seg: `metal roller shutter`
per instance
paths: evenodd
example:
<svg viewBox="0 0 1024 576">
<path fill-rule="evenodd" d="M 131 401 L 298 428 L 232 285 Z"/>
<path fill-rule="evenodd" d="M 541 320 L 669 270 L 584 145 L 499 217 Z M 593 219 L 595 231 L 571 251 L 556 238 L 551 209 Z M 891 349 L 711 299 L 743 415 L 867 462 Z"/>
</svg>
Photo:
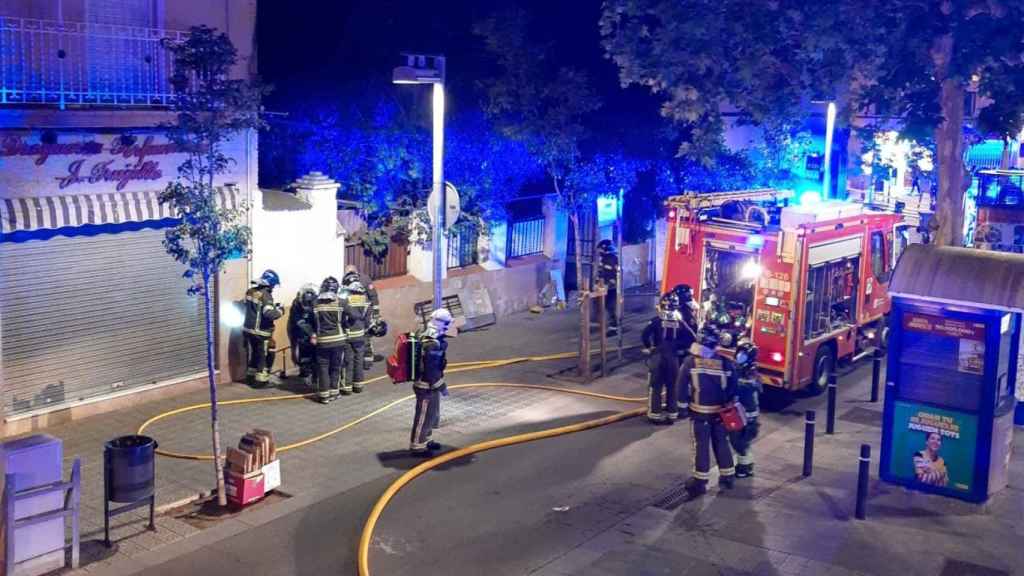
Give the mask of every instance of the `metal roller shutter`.
<svg viewBox="0 0 1024 576">
<path fill-rule="evenodd" d="M 4 410 L 8 417 L 41 411 L 172 380 L 195 376 L 205 371 L 205 339 L 202 298 L 187 296 L 182 266 L 171 259 L 162 246 L 163 230 L 148 229 L 111 234 L 31 240 L 20 243 L 0 243 L 0 355 Z"/>
</svg>

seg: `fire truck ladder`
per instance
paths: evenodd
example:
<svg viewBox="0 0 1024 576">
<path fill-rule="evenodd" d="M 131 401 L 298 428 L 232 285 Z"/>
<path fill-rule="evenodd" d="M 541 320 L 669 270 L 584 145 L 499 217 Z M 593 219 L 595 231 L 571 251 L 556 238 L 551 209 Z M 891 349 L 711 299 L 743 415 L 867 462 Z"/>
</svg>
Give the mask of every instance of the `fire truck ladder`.
<svg viewBox="0 0 1024 576">
<path fill-rule="evenodd" d="M 684 192 L 683 194 L 669 197 L 666 203 L 672 207 L 692 213 L 707 209 L 720 207 L 728 202 L 777 202 L 795 197 L 794 192 L 790 190 L 768 188 L 733 191 L 711 192 Z"/>
</svg>

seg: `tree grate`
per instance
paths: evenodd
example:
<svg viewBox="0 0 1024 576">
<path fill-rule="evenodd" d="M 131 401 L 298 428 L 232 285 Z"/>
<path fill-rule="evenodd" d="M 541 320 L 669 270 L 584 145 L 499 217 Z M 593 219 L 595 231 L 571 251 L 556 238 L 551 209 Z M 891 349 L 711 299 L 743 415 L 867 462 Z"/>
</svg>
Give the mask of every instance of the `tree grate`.
<svg viewBox="0 0 1024 576">
<path fill-rule="evenodd" d="M 959 560 L 951 559 L 947 558 L 940 576 L 1010 576 L 1010 572 L 1003 570 Z"/>
<path fill-rule="evenodd" d="M 861 407 L 853 407 L 837 417 L 840 420 L 868 426 L 882 427 L 882 412 Z"/>
<path fill-rule="evenodd" d="M 674 510 L 686 501 L 687 495 L 684 480 L 673 485 L 667 489 L 650 504 L 656 508 L 668 511 Z"/>
</svg>

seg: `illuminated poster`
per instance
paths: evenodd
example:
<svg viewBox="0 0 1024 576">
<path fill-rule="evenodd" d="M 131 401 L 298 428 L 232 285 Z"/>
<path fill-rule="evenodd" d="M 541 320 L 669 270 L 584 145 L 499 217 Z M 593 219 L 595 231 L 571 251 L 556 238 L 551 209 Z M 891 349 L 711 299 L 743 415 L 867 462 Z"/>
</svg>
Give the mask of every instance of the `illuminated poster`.
<svg viewBox="0 0 1024 576">
<path fill-rule="evenodd" d="M 904 317 L 904 328 L 911 331 L 957 339 L 957 369 L 960 372 L 980 375 L 984 374 L 985 338 L 985 324 L 981 322 L 945 318 L 924 314 L 907 313 Z"/>
<path fill-rule="evenodd" d="M 977 433 L 977 416 L 909 402 L 896 401 L 894 405 L 893 432 L 891 438 L 891 473 L 898 478 L 917 484 L 969 493 L 973 487 Z"/>
</svg>

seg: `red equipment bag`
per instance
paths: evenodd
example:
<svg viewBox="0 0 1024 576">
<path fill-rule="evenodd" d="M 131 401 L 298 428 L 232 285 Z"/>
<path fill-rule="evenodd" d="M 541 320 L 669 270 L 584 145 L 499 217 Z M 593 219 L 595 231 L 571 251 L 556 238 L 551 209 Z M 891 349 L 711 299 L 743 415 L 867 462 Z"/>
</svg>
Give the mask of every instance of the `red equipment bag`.
<svg viewBox="0 0 1024 576">
<path fill-rule="evenodd" d="M 747 417 L 745 409 L 742 404 L 737 403 L 719 412 L 725 428 L 729 432 L 739 432 L 747 425 Z"/>
<path fill-rule="evenodd" d="M 396 336 L 394 352 L 388 357 L 386 369 L 388 375 L 395 384 L 415 381 L 419 374 L 420 339 L 413 333 L 403 333 Z"/>
</svg>

